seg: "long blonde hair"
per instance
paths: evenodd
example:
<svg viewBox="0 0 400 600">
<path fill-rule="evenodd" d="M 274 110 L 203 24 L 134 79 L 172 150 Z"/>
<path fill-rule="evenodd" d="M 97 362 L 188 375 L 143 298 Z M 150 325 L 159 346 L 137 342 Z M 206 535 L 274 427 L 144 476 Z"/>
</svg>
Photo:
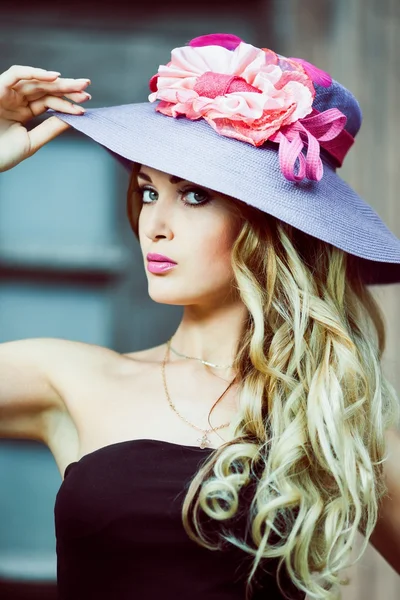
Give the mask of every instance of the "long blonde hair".
<svg viewBox="0 0 400 600">
<path fill-rule="evenodd" d="M 295 586 L 311 597 L 325 600 L 339 597 L 342 570 L 361 559 L 377 520 L 379 502 L 386 491 L 383 474 L 386 447 L 384 433 L 387 428 L 398 425 L 400 412 L 395 390 L 382 374 L 381 360 L 385 345 L 385 329 L 381 311 L 369 290 L 363 283 L 355 257 L 327 243 L 312 237 L 250 206 L 232 199 L 232 207 L 243 224 L 232 249 L 232 264 L 237 290 L 249 313 L 238 347 L 234 366 L 239 384 L 239 409 L 231 426 L 231 440 L 212 452 L 191 480 L 183 503 L 182 522 L 189 537 L 203 547 L 213 550 L 232 544 L 253 558 L 246 588 L 248 599 L 261 567 L 271 559 L 277 561 L 277 580 L 281 593 L 280 570 L 284 569 Z M 128 214 L 135 234 L 140 207 L 135 200 L 136 168 L 128 192 Z M 234 517 L 244 514 L 252 542 L 236 534 L 226 526 L 235 522 Z M 351 563 L 350 555 L 359 530 L 366 537 L 357 558 Z M 216 537 L 211 540 L 204 527 L 204 516 L 211 520 Z M 244 508 L 241 492 L 249 489 L 253 491 Z"/>
</svg>

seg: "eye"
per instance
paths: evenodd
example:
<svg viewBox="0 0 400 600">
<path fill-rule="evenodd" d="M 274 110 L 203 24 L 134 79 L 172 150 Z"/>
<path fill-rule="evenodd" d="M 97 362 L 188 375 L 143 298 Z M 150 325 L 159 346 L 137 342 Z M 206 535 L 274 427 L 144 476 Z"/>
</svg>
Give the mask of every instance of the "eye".
<svg viewBox="0 0 400 600">
<path fill-rule="evenodd" d="M 186 207 L 193 207 L 206 204 L 211 200 L 211 196 L 210 192 L 202 188 L 192 186 L 176 190 L 183 203 Z M 143 204 L 151 204 L 158 199 L 158 192 L 147 186 L 137 187 L 135 191 L 140 194 L 141 198 Z"/>
<path fill-rule="evenodd" d="M 138 191 L 141 195 L 142 199 L 142 202 L 145 204 L 151 203 L 152 201 L 156 200 L 158 195 L 156 191 L 151 188 L 145 187 L 143 187 L 138 189 Z M 147 192 L 149 193 L 149 196 L 145 197 Z"/>
<path fill-rule="evenodd" d="M 193 195 L 192 198 L 195 201 L 188 201 L 184 199 L 183 202 L 186 206 L 195 206 L 207 203 L 210 199 L 210 193 L 203 189 L 198 187 L 189 187 L 191 188 L 186 188 L 178 190 L 181 195 L 186 198 L 191 195 Z"/>
</svg>

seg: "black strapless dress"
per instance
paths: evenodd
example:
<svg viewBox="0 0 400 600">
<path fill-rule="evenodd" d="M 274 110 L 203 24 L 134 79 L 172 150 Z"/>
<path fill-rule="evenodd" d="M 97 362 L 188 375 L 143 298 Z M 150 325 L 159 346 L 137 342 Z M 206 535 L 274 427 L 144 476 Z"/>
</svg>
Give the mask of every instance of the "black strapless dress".
<svg viewBox="0 0 400 600">
<path fill-rule="evenodd" d="M 55 501 L 55 526 L 57 542 L 57 573 L 59 600 L 245 600 L 245 576 L 249 573 L 252 557 L 231 545 L 225 550 L 211 551 L 198 545 L 187 536 L 181 521 L 181 508 L 189 482 L 200 465 L 213 450 L 158 440 L 141 439 L 120 442 L 103 447 L 68 465 Z M 276 584 L 276 565 L 270 560 L 252 599 L 274 600 L 283 598 Z M 306 596 L 294 588 L 288 578 L 282 582 L 286 593 L 295 599 L 302 599 Z M 248 540 L 238 518 L 237 529 Z"/>
</svg>

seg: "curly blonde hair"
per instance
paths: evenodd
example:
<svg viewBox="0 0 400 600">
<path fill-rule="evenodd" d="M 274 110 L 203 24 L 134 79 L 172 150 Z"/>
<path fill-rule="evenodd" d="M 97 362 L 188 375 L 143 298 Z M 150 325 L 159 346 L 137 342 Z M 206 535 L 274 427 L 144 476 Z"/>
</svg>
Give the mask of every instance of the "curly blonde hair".
<svg viewBox="0 0 400 600">
<path fill-rule="evenodd" d="M 341 579 L 340 571 L 361 559 L 377 520 L 379 502 L 386 491 L 383 475 L 383 463 L 386 457 L 385 430 L 399 423 L 399 402 L 394 389 L 382 373 L 381 360 L 385 345 L 385 328 L 381 310 L 362 279 L 359 261 L 353 256 L 239 201 L 231 199 L 231 207 L 241 221 L 241 229 L 232 249 L 231 261 L 237 289 L 248 313 L 234 363 L 239 387 L 239 409 L 231 426 L 231 440 L 212 452 L 191 480 L 182 508 L 182 522 L 189 538 L 212 551 L 231 544 L 254 558 L 247 578 L 246 599 L 250 598 L 259 570 L 272 559 L 277 562 L 277 582 L 282 594 L 287 597 L 280 583 L 280 570 L 284 569 L 296 588 L 313 598 L 325 600 L 340 597 L 340 585 L 350 581 Z M 128 193 L 128 214 L 133 231 L 138 235 L 137 224 L 141 206 L 135 199 L 137 165 L 133 171 Z M 244 513 L 251 540 L 246 541 L 225 526 Z M 349 562 L 358 530 L 366 537 L 356 560 Z M 218 538 L 211 541 L 202 522 L 205 514 Z M 240 490 L 253 490 L 244 508 Z"/>
</svg>

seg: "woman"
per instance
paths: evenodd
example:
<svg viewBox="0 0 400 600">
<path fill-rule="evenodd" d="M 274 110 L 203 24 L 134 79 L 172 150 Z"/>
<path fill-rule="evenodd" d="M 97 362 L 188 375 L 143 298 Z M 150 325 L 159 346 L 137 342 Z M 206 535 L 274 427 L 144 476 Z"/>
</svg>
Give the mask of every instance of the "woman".
<svg viewBox="0 0 400 600">
<path fill-rule="evenodd" d="M 150 80 L 151 102 L 86 111 L 70 102 L 84 102 L 88 80 L 64 80 L 58 74 L 28 67 L 13 67 L 0 76 L 1 143 L 0 170 L 10 169 L 72 125 L 112 151 L 131 171 L 127 213 L 142 250 L 150 297 L 157 302 L 184 306 L 183 318 L 172 338 L 160 346 L 122 355 L 109 349 L 59 340 L 27 340 L 3 344 L 0 351 L 0 434 L 34 438 L 48 444 L 64 477 L 55 506 L 60 598 L 230 598 L 334 597 L 358 531 L 371 541 L 396 570 L 400 573 L 400 495 L 395 462 L 400 458 L 398 397 L 382 374 L 381 361 L 385 338 L 381 313 L 365 284 L 400 282 L 400 243 L 372 209 L 336 175 L 362 121 L 356 98 L 327 74 L 301 59 L 286 59 L 267 49 L 258 49 L 227 33 L 202 36 L 171 52 L 171 61 Z M 57 112 L 28 133 L 24 123 L 49 108 Z"/>
</svg>

